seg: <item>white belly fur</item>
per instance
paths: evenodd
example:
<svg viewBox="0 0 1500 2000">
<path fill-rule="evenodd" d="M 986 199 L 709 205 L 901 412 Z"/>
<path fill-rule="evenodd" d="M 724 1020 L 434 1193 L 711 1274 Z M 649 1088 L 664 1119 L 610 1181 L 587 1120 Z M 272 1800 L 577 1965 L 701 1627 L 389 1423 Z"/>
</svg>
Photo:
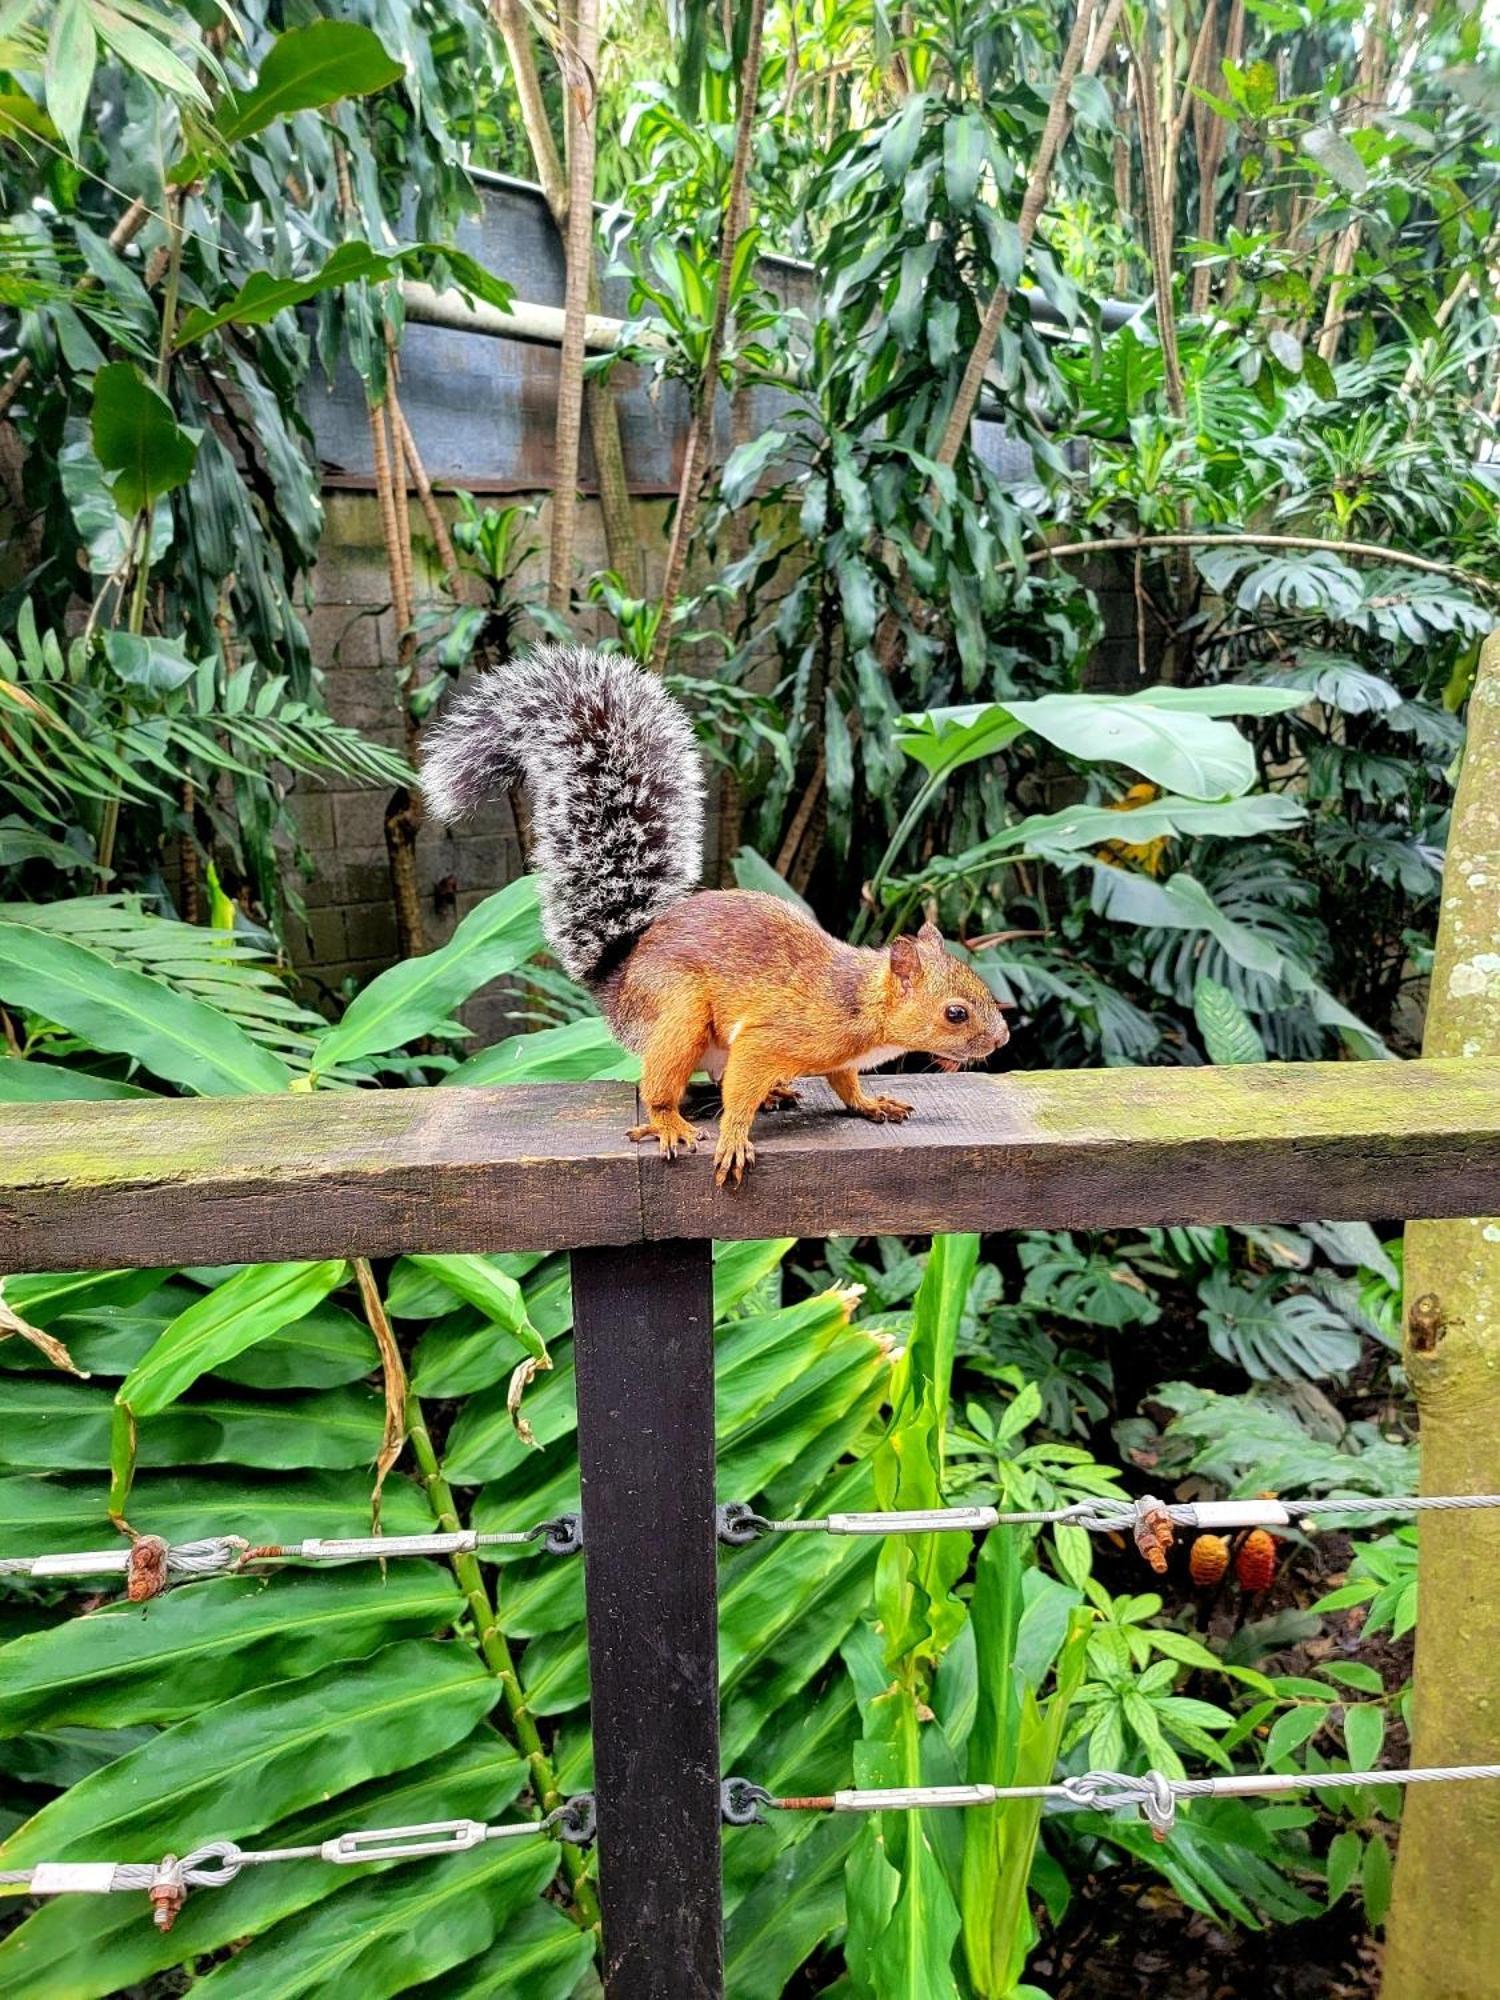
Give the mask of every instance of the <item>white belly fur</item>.
<svg viewBox="0 0 1500 2000">
<path fill-rule="evenodd" d="M 728 1047 L 713 1042 L 704 1053 L 701 1066 L 714 1084 L 721 1084 L 729 1054 Z M 907 1053 L 903 1047 L 884 1046 L 865 1051 L 852 1066 L 861 1071 L 873 1070 Z"/>
</svg>

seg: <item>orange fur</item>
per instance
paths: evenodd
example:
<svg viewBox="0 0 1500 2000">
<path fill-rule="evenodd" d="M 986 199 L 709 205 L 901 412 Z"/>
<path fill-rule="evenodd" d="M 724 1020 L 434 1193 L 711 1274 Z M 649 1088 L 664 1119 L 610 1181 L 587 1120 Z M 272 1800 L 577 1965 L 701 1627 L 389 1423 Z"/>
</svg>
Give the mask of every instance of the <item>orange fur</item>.
<svg viewBox="0 0 1500 2000">
<path fill-rule="evenodd" d="M 749 1133 L 756 1110 L 784 1100 L 794 1077 L 822 1074 L 848 1110 L 875 1121 L 904 1119 L 911 1107 L 898 1099 L 865 1093 L 858 1072 L 907 1051 L 923 1051 L 952 1066 L 980 1060 L 1005 1042 L 1008 1033 L 995 999 L 974 972 L 947 952 L 932 926 L 883 950 L 863 950 L 837 941 L 806 916 L 776 896 L 746 891 L 707 891 L 689 896 L 652 921 L 622 964 L 599 983 L 599 1002 L 615 1036 L 642 1056 L 642 1090 L 648 1122 L 630 1132 L 633 1139 L 655 1137 L 667 1158 L 695 1147 L 698 1135 L 681 1115 L 680 1102 L 692 1073 L 703 1066 L 722 1078 L 723 1106 L 715 1164 L 718 1182 L 738 1182 L 754 1155 Z M 964 1010 L 958 1023 L 946 1018 L 949 1008 Z"/>
</svg>

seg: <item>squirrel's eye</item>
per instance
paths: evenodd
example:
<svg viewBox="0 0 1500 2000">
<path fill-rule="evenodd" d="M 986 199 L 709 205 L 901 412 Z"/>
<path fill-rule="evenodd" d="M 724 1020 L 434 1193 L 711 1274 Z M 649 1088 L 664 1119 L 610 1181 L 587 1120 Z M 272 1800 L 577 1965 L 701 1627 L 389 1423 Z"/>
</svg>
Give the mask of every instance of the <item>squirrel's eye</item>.
<svg viewBox="0 0 1500 2000">
<path fill-rule="evenodd" d="M 961 1025 L 969 1020 L 969 1010 L 961 1004 L 950 1004 L 945 1009 L 945 1018 L 950 1024 Z"/>
</svg>

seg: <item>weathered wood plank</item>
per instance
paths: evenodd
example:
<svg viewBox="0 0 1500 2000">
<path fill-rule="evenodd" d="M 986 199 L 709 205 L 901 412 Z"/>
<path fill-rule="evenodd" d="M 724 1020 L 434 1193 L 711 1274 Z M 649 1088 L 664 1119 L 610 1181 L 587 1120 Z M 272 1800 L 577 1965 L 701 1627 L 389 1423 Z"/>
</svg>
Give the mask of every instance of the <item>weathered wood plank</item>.
<svg viewBox="0 0 1500 2000">
<path fill-rule="evenodd" d="M 0 1271 L 278 1260 L 358 1253 L 377 1257 L 414 1249 L 488 1251 L 504 1246 L 552 1249 L 640 1240 L 639 1160 L 623 1132 L 636 1116 L 633 1086 L 609 1082 L 515 1087 L 487 1092 L 428 1090 L 0 1107 Z"/>
<path fill-rule="evenodd" d="M 606 2000 L 717 2000 L 723 1993 L 714 1417 L 712 1248 L 701 1241 L 578 1250 L 572 1257 L 578 1428 L 585 1535 L 586 1597 Z"/>
<path fill-rule="evenodd" d="M 630 1086 L 612 1083 L 207 1100 L 12 1106 L 0 1111 L 0 1271 L 515 1247 L 544 1249 L 695 1236 L 729 1239 L 776 1235 L 1330 1218 L 1429 1219 L 1500 1209 L 1500 1061 L 1439 1061 L 901 1078 L 895 1086 L 917 1106 L 908 1125 L 876 1127 L 831 1112 L 821 1084 L 801 1110 L 762 1116 L 755 1129 L 759 1158 L 741 1190 L 716 1190 L 707 1152 L 669 1164 L 622 1136 L 636 1115 Z"/>
<path fill-rule="evenodd" d="M 754 1133 L 759 1158 L 740 1189 L 725 1195 L 691 1162 L 643 1173 L 642 1207 L 648 1236 L 711 1234 L 717 1238 L 1062 1227 L 1429 1217 L 1491 1212 L 1500 1177 L 1500 1064 L 1451 1061 L 1081 1071 L 889 1079 L 890 1088 L 917 1107 L 903 1126 L 875 1126 L 828 1110 L 834 1100 L 821 1083 L 808 1088 L 802 1109 L 762 1116 Z"/>
</svg>

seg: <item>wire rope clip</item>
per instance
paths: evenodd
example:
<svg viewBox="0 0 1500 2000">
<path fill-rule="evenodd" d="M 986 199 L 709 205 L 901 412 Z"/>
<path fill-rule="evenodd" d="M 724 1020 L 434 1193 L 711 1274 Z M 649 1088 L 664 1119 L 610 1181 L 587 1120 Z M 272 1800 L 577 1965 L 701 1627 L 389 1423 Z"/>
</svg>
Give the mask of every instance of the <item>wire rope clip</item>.
<svg viewBox="0 0 1500 2000">
<path fill-rule="evenodd" d="M 187 1893 L 182 1862 L 173 1853 L 162 1857 L 148 1892 L 155 1927 L 164 1934 L 171 1931 L 185 1902 Z"/>
<path fill-rule="evenodd" d="M 727 1546 L 738 1547 L 751 1545 L 770 1529 L 770 1523 L 744 1502 L 721 1503 L 716 1509 L 716 1531 L 719 1542 Z"/>
<path fill-rule="evenodd" d="M 721 1787 L 721 1813 L 724 1824 L 740 1826 L 765 1823 L 760 1807 L 773 1802 L 773 1795 L 763 1787 L 743 1778 L 732 1776 L 723 1780 Z"/>
</svg>

